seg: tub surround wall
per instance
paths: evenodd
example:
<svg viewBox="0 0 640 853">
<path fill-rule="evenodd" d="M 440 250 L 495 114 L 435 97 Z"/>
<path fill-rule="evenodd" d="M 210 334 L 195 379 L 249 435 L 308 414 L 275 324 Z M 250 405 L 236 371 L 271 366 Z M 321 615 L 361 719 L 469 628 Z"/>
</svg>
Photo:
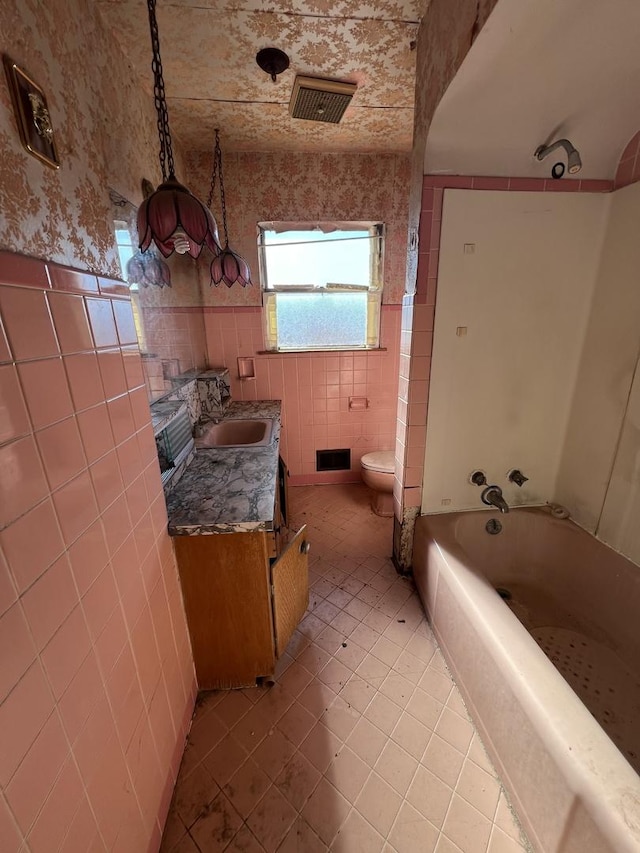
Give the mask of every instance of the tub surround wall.
<svg viewBox="0 0 640 853">
<path fill-rule="evenodd" d="M 602 238 L 610 201 L 610 194 L 490 192 L 445 189 L 439 248 L 438 299 L 433 348 L 434 369 L 431 375 L 422 507 L 423 513 L 480 508 L 480 490 L 467 479 L 476 467 L 485 471 L 490 482 L 501 484 L 508 504 L 542 503 L 554 495 L 556 476 L 571 404 L 570 390 L 575 381 L 599 261 Z M 507 482 L 506 473 L 517 466 L 531 479 L 521 488 Z"/>
<path fill-rule="evenodd" d="M 552 494 L 542 495 L 541 500 L 553 499 L 567 505 L 578 523 L 636 562 L 640 562 L 640 544 L 631 519 L 639 478 L 635 472 L 636 439 L 636 386 L 632 388 L 640 346 L 640 327 L 636 319 L 638 315 L 636 273 L 640 261 L 634 227 L 640 206 L 640 186 L 637 182 L 614 191 L 613 182 L 605 181 L 446 177 L 425 176 L 423 220 L 420 235 L 419 270 L 428 283 L 428 300 L 435 302 L 439 259 L 443 188 L 452 187 L 537 192 L 608 193 L 610 210 L 602 231 L 602 247 L 595 269 L 597 276 L 588 310 L 588 320 L 581 345 L 577 375 L 565 385 L 570 407 Z M 620 161 L 616 182 L 624 182 L 621 176 L 640 176 L 636 168 L 640 141 L 637 134 L 626 147 Z M 422 427 L 413 431 L 404 454 L 424 452 L 426 430 Z M 410 371 L 415 362 L 413 356 L 410 361 L 401 360 L 400 398 L 406 393 L 409 412 L 413 381 L 403 382 L 402 369 Z M 510 486 L 512 500 L 525 496 L 524 492 Z M 401 345 L 406 348 L 410 334 L 403 328 Z M 427 392 L 417 382 L 418 400 Z"/>
<path fill-rule="evenodd" d="M 0 464 L 4 473 L 0 487 L 0 624 L 2 668 L 0 718 L 0 821 L 3 852 L 22 850 L 25 839 L 31 851 L 123 849 L 135 853 L 158 846 L 195 700 L 195 677 L 174 556 L 166 530 L 167 518 L 128 290 L 124 284 L 5 253 L 0 254 L 1 367 L 2 389 Z"/>
<path fill-rule="evenodd" d="M 558 476 L 556 499 L 570 507 L 575 520 L 591 532 L 596 532 L 605 501 L 609 501 L 608 491 L 627 403 L 640 349 L 640 294 L 637 284 L 637 272 L 640 267 L 640 247 L 637 237 L 637 223 L 640 216 L 640 183 L 615 191 L 611 197 L 611 205 L 588 323 L 583 343 L 577 380 L 571 391 L 571 409 Z M 634 556 L 626 550 L 611 524 L 614 515 L 626 527 L 626 509 L 618 504 L 621 496 L 612 487 L 608 509 L 609 521 L 601 533 L 606 541 L 638 561 L 640 554 L 637 549 Z M 629 456 L 628 435 L 617 462 L 616 478 L 624 472 L 629 488 L 635 483 L 633 454 Z M 628 425 L 634 424 L 633 405 L 630 405 Z M 624 491 L 628 509 L 632 506 L 631 493 Z"/>
</svg>

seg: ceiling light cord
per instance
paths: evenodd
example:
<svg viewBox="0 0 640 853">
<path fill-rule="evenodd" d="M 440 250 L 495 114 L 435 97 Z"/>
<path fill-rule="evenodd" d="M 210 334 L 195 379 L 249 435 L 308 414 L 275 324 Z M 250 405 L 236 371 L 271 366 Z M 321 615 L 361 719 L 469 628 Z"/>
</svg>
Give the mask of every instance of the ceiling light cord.
<svg viewBox="0 0 640 853">
<path fill-rule="evenodd" d="M 222 159 L 219 134 L 219 129 L 215 128 L 215 142 L 212 174 L 209 194 L 207 202 L 207 206 L 211 209 L 215 188 L 216 180 L 219 176 L 222 219 L 225 243 L 223 248 L 228 249 L 228 235 L 226 205 L 226 199 L 224 187 L 223 174 Z"/>
<path fill-rule="evenodd" d="M 154 100 L 158 116 L 157 124 L 160 142 L 160 152 L 159 156 L 163 182 L 167 180 L 169 176 L 175 176 L 175 166 L 169 124 L 168 112 L 160 51 L 159 33 L 156 15 L 156 0 L 148 0 L 148 7 L 152 48 L 152 69 L 154 77 Z"/>
</svg>

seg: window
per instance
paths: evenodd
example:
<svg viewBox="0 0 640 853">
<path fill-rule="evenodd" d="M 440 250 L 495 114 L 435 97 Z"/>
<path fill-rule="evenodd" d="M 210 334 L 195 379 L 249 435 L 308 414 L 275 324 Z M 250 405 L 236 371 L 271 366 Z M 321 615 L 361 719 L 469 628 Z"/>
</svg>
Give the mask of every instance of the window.
<svg viewBox="0 0 640 853">
<path fill-rule="evenodd" d="M 114 222 L 117 247 L 122 273 L 123 280 L 127 281 L 127 263 L 133 256 L 135 251 L 130 230 L 128 225 L 125 221 L 115 220 Z"/>
<path fill-rule="evenodd" d="M 123 281 L 127 281 L 129 285 L 134 322 L 140 347 L 143 352 L 146 348 L 146 343 L 141 315 L 141 309 L 138 282 L 128 282 L 127 265 L 136 252 L 136 247 L 134 247 L 131 232 L 127 222 L 120 220 L 114 220 L 114 226 L 116 241 Z"/>
<path fill-rule="evenodd" d="M 379 344 L 379 324 L 382 287 L 383 224 L 367 222 L 331 222 L 299 223 L 271 222 L 259 224 L 259 248 L 267 347 L 276 351 L 363 349 L 376 348 Z"/>
</svg>

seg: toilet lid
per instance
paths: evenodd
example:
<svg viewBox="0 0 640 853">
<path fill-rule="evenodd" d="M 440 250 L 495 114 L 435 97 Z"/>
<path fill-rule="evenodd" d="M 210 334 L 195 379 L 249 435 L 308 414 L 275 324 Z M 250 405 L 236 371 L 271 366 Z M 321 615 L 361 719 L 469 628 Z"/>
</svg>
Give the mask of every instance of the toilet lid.
<svg viewBox="0 0 640 853">
<path fill-rule="evenodd" d="M 365 469 L 386 473 L 394 473 L 395 467 L 395 456 L 394 451 L 376 451 L 365 454 L 361 459 L 361 464 Z"/>
</svg>

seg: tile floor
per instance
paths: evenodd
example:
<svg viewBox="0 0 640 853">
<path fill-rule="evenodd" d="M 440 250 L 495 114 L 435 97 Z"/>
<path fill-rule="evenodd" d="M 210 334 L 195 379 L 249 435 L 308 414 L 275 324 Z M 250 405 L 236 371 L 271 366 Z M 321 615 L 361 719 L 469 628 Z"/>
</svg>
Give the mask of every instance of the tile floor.
<svg viewBox="0 0 640 853">
<path fill-rule="evenodd" d="M 328 850 L 343 853 L 515 853 L 529 849 L 509 809 L 504 793 L 434 640 L 412 581 L 397 576 L 390 559 L 392 520 L 373 516 L 363 486 L 315 486 L 290 489 L 292 526 L 309 525 L 311 603 L 280 664 L 274 687 L 204 693 L 199 700 L 163 838 L 162 853 L 208 853 L 212 851 L 311 853 Z"/>
</svg>

